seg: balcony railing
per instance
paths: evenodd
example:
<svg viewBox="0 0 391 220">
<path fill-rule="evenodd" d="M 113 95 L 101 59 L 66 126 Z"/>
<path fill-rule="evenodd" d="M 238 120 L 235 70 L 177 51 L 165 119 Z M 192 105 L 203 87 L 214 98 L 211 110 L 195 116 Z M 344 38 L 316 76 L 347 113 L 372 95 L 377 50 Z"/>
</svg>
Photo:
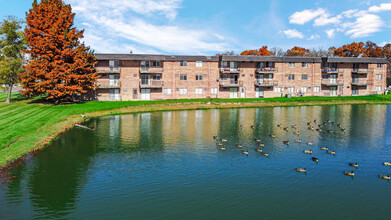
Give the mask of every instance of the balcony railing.
<svg viewBox="0 0 391 220">
<path fill-rule="evenodd" d="M 225 73 L 239 73 L 239 68 L 222 67 L 220 68 L 220 72 Z"/>
<path fill-rule="evenodd" d="M 277 69 L 274 67 L 266 67 L 262 68 L 258 68 L 256 69 L 256 73 L 273 73 L 277 72 Z"/>
<path fill-rule="evenodd" d="M 343 71 L 337 68 L 333 68 L 325 67 L 326 68 L 322 68 L 322 72 L 327 73 L 342 73 Z"/>
<path fill-rule="evenodd" d="M 363 68 L 354 68 L 352 71 L 352 73 L 360 74 L 364 74 L 373 73 L 374 71 L 373 69 Z"/>
<path fill-rule="evenodd" d="M 220 86 L 223 87 L 238 87 L 243 86 L 243 81 L 239 80 L 222 80 L 224 81 L 220 81 Z"/>
<path fill-rule="evenodd" d="M 120 88 L 121 85 L 119 81 L 118 80 L 112 81 L 100 81 L 98 80 L 97 84 L 98 88 L 104 89 L 111 88 Z"/>
<path fill-rule="evenodd" d="M 163 81 L 161 80 L 141 80 L 140 83 L 140 88 L 162 88 L 163 86 Z"/>
<path fill-rule="evenodd" d="M 120 68 L 118 67 L 102 67 L 104 68 L 100 67 L 98 67 L 96 68 L 98 73 L 101 74 L 119 74 L 120 72 Z"/>
<path fill-rule="evenodd" d="M 371 80 L 365 79 L 353 79 L 352 81 L 352 85 L 360 85 L 364 86 L 367 85 L 371 85 L 373 84 Z"/>
<path fill-rule="evenodd" d="M 264 87 L 269 87 L 278 86 L 278 81 L 276 80 L 270 80 L 266 79 L 260 80 L 259 79 L 255 81 L 255 86 Z"/>
<path fill-rule="evenodd" d="M 163 73 L 163 67 L 140 67 L 140 73 Z"/>
<path fill-rule="evenodd" d="M 337 86 L 342 85 L 344 84 L 343 80 L 333 79 L 322 79 L 321 84 L 327 86 Z"/>
</svg>

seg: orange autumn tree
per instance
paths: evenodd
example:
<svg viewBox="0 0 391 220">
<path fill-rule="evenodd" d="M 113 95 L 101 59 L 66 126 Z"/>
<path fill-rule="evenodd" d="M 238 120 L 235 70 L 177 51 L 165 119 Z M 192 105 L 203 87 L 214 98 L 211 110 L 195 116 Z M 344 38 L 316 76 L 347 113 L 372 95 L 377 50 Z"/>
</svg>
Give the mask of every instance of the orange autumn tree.
<svg viewBox="0 0 391 220">
<path fill-rule="evenodd" d="M 28 46 L 26 53 L 30 54 L 31 59 L 26 66 L 26 71 L 20 76 L 24 89 L 23 94 L 30 97 L 41 95 L 47 95 L 47 100 L 56 103 L 71 101 L 73 102 L 83 97 L 82 95 L 95 88 L 95 82 L 98 77 L 94 66 L 97 61 L 92 51 L 79 40 L 83 37 L 84 30 L 78 31 L 73 25 L 75 15 L 72 11 L 71 6 L 66 4 L 61 0 L 43 0 L 38 4 L 36 0 L 33 2 L 33 8 L 29 10 L 26 20 L 25 36 Z"/>
<path fill-rule="evenodd" d="M 311 53 L 310 50 L 302 47 L 295 46 L 291 49 L 287 50 L 286 55 L 287 56 L 296 56 L 303 57 L 310 56 Z"/>
<path fill-rule="evenodd" d="M 366 45 L 362 42 L 358 42 L 360 43 L 353 42 L 353 43 L 345 45 L 341 46 L 343 47 L 338 48 L 334 51 L 334 55 L 336 56 L 345 57 L 357 57 L 363 54 L 365 54 L 366 50 L 364 46 Z"/>
<path fill-rule="evenodd" d="M 248 55 L 246 56 L 270 56 L 273 54 L 268 50 L 268 46 L 263 46 L 259 49 L 255 50 L 249 50 L 243 51 L 240 55 L 244 56 Z"/>
</svg>

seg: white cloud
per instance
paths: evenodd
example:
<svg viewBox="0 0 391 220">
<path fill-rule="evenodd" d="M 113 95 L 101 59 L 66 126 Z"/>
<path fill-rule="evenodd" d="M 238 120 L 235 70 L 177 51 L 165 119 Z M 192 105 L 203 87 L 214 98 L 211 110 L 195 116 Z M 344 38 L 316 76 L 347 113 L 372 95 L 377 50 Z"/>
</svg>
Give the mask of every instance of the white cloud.
<svg viewBox="0 0 391 220">
<path fill-rule="evenodd" d="M 215 36 L 220 40 L 224 40 L 225 38 L 225 37 L 219 34 L 214 34 L 214 36 Z"/>
<path fill-rule="evenodd" d="M 389 42 L 385 41 L 380 44 L 378 45 L 382 47 L 386 45 L 386 44 L 390 44 L 391 42 L 391 41 Z"/>
<path fill-rule="evenodd" d="M 290 16 L 289 21 L 292 24 L 298 24 L 302 25 L 308 22 L 325 13 L 325 10 L 321 8 L 320 8 L 316 10 L 305 10 L 298 12 L 296 12 Z"/>
<path fill-rule="evenodd" d="M 311 37 L 307 39 L 309 40 L 313 40 L 318 39 L 321 37 L 317 34 L 314 34 L 310 36 Z"/>
<path fill-rule="evenodd" d="M 342 25 L 349 30 L 345 32 L 346 35 L 350 35 L 351 38 L 357 38 L 369 36 L 371 34 L 377 32 L 381 30 L 381 28 L 384 24 L 380 17 L 377 15 L 369 14 L 365 14 L 364 16 L 358 17 L 356 21 L 351 23 L 346 23 Z"/>
<path fill-rule="evenodd" d="M 377 13 L 375 12 L 387 11 L 391 10 L 391 3 L 383 3 L 381 4 L 379 5 L 381 6 L 374 6 L 370 7 L 368 11 L 370 12 L 374 12 Z"/>
<path fill-rule="evenodd" d="M 335 31 L 337 31 L 335 29 L 332 29 L 324 31 L 326 32 L 327 36 L 329 39 L 333 39 L 335 35 Z"/>
<path fill-rule="evenodd" d="M 315 19 L 314 24 L 314 26 L 324 26 L 326 25 L 339 23 L 341 21 L 342 17 L 343 16 L 339 15 L 335 17 L 329 17 L 331 16 L 327 13 L 326 13 Z"/>
<path fill-rule="evenodd" d="M 304 38 L 304 35 L 300 32 L 295 29 L 289 29 L 291 30 L 286 30 L 282 32 L 288 37 L 286 38 L 300 38 L 300 39 Z"/>
</svg>

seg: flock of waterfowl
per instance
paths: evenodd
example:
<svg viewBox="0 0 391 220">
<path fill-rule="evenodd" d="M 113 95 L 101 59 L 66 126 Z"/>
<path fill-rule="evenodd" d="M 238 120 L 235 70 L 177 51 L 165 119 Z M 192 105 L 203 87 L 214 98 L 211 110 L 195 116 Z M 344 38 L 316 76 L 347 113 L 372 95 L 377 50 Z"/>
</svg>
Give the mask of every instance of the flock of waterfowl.
<svg viewBox="0 0 391 220">
<path fill-rule="evenodd" d="M 327 121 L 322 123 L 318 123 L 316 119 L 313 121 L 307 122 L 307 126 L 308 130 L 321 132 L 323 129 L 329 133 L 333 133 L 337 131 L 345 132 L 347 128 L 343 128 L 341 124 L 337 124 L 328 119 Z M 260 138 L 255 138 L 254 140 L 257 144 L 258 148 L 255 148 L 255 152 L 259 153 L 263 156 L 269 157 L 269 153 L 263 151 L 263 148 L 265 145 Z M 213 136 L 213 139 L 217 141 L 216 143 L 218 150 L 225 151 L 226 149 L 224 143 L 229 141 L 227 139 L 216 137 L 218 136 Z M 336 155 L 336 151 L 330 149 L 326 146 L 327 147 L 320 147 L 320 150 L 324 151 L 331 155 Z M 297 124 L 289 126 L 292 128 L 294 135 L 300 136 L 300 132 Z M 344 171 L 343 173 L 344 175 L 354 177 L 356 172 L 352 171 Z M 391 180 L 391 174 L 387 175 L 379 175 L 379 179 Z M 277 127 L 281 129 L 286 132 L 289 132 L 289 127 L 285 127 L 281 124 L 277 124 Z M 296 172 L 306 173 L 308 168 L 295 168 Z M 302 153 L 312 155 L 313 151 L 312 149 L 305 149 Z M 354 168 L 358 169 L 358 162 L 353 163 L 348 163 L 350 167 L 354 167 Z M 319 157 L 312 157 L 311 160 L 317 163 L 319 162 Z M 249 155 L 249 150 L 241 150 L 241 154 Z M 290 140 L 284 140 L 282 144 L 288 145 L 290 144 Z M 384 162 L 383 165 L 391 167 L 391 162 Z M 316 144 L 313 142 L 307 142 L 307 146 L 313 146 Z M 293 140 L 297 143 L 302 143 L 302 140 L 298 138 L 298 139 Z M 243 144 L 237 144 L 236 147 L 239 148 L 243 148 Z M 269 137 L 274 138 L 276 137 L 275 134 L 269 134 Z M 328 125 L 334 126 L 334 129 L 328 129 Z M 251 129 L 256 128 L 252 124 Z M 240 125 L 241 127 L 244 125 Z"/>
</svg>

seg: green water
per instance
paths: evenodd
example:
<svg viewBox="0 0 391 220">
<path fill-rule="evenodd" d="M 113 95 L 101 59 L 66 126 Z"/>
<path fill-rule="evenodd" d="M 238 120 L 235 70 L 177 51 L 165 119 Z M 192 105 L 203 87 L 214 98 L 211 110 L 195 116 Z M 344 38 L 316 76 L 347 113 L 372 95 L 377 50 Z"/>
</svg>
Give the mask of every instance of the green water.
<svg viewBox="0 0 391 220">
<path fill-rule="evenodd" d="M 23 165 L 12 170 L 11 175 L 17 176 L 11 183 L 0 183 L 0 219 L 332 219 L 389 219 L 391 214 L 391 182 L 377 178 L 379 174 L 391 174 L 391 167 L 382 166 L 383 161 L 391 161 L 391 106 L 381 105 L 347 105 L 341 106 L 291 107 L 160 112 L 115 116 L 95 119 L 85 124 L 95 130 L 72 129 L 60 136 L 51 146 L 29 159 Z M 330 121 L 340 125 L 347 130 L 343 133 L 332 122 L 320 131 L 307 130 L 307 122 L 315 119 L 319 122 Z M 270 153 L 269 157 L 262 156 L 254 150 L 257 145 L 253 138 L 260 138 L 265 144 L 264 151 Z M 227 139 L 225 151 L 218 151 L 214 135 Z M 280 123 L 288 127 L 296 123 L 301 136 L 294 135 L 292 127 L 287 132 L 276 126 Z M 336 157 L 320 150 L 318 146 L 328 146 L 336 151 Z M 242 144 L 250 153 L 246 157 L 235 144 Z M 344 176 L 343 171 L 357 170 L 354 178 Z M 296 167 L 307 168 L 307 175 L 295 172 Z M 359 162 L 359 169 L 349 167 L 349 162 Z M 313 156 L 302 153 L 306 149 L 313 149 Z M 319 164 L 310 160 L 312 156 L 319 158 Z M 290 140 L 290 146 L 283 145 L 283 140 Z M 299 138 L 303 140 L 301 144 L 293 142 Z M 306 142 L 314 142 L 315 146 L 308 146 Z M 332 129 L 334 133 L 328 133 L 326 129 Z M 272 133 L 277 137 L 270 137 Z"/>
</svg>

